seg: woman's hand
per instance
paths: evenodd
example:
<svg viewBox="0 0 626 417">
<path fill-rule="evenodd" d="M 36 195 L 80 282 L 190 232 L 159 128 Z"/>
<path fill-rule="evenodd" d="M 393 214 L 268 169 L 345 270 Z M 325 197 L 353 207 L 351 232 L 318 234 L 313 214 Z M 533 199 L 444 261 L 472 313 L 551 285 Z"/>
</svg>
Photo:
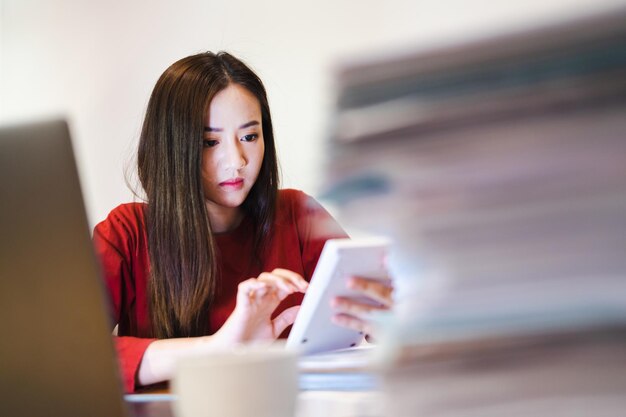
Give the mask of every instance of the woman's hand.
<svg viewBox="0 0 626 417">
<path fill-rule="evenodd" d="M 231 347 L 242 342 L 265 341 L 272 341 L 278 337 L 286 327 L 294 322 L 299 306 L 287 309 L 272 320 L 271 315 L 283 299 L 295 292 L 304 292 L 309 284 L 297 273 L 283 269 L 276 269 L 269 273 L 262 273 L 258 278 L 251 278 L 239 284 L 235 309 L 224 325 L 214 335 L 208 336 L 157 340 L 151 343 L 146 350 L 142 359 L 137 376 L 140 386 L 171 379 L 177 362 L 180 358 L 191 355 L 203 354 Z"/>
<path fill-rule="evenodd" d="M 276 269 L 271 272 L 264 272 L 256 278 L 252 278 L 239 283 L 235 309 L 218 333 L 226 343 L 238 343 L 254 341 L 270 341 L 276 339 L 283 331 L 287 327 L 293 323 L 298 312 L 299 306 L 289 308 L 282 312 L 275 318 L 271 319 L 272 314 L 280 303 L 290 294 L 297 292 L 305 292 L 309 284 L 298 274 L 284 269 Z"/>
<path fill-rule="evenodd" d="M 377 280 L 360 277 L 350 277 L 346 283 L 347 288 L 359 294 L 357 297 L 336 297 L 331 301 L 331 305 L 334 309 L 336 313 L 333 317 L 333 323 L 359 331 L 370 337 L 375 331 L 374 326 L 368 319 L 368 315 L 374 312 L 389 310 L 393 305 L 393 288 L 391 280 L 387 279 L 383 280 Z"/>
</svg>

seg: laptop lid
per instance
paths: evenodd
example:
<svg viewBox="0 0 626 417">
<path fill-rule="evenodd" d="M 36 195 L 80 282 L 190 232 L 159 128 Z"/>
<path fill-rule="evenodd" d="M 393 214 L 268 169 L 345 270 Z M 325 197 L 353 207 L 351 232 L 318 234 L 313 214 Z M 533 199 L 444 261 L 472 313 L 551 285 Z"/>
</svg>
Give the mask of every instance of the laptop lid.
<svg viewBox="0 0 626 417">
<path fill-rule="evenodd" d="M 0 416 L 102 416 L 113 417 L 125 415 L 124 406 L 102 283 L 93 251 L 67 124 L 61 120 L 20 126 L 0 128 L 0 319 L 0 397 Z"/>
</svg>

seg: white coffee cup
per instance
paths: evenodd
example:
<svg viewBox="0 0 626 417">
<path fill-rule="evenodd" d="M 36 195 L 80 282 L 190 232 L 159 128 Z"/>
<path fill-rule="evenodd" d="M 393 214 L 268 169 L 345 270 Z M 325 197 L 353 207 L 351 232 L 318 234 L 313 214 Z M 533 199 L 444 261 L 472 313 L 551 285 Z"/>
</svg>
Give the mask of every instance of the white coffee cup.
<svg viewBox="0 0 626 417">
<path fill-rule="evenodd" d="M 182 359 L 178 362 L 174 377 L 171 382 L 172 391 L 176 396 L 173 406 L 176 417 L 294 417 L 298 390 L 298 374 L 296 354 L 281 347 L 271 347 L 239 348 L 229 351 L 219 352 Z"/>
</svg>

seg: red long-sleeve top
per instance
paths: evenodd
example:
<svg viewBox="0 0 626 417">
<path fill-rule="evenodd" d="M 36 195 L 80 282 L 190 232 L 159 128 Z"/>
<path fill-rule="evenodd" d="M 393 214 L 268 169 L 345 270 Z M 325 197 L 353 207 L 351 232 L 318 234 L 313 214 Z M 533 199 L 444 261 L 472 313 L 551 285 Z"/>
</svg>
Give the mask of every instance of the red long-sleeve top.
<svg viewBox="0 0 626 417">
<path fill-rule="evenodd" d="M 280 190 L 274 224 L 274 237 L 262 265 L 247 260 L 252 259 L 253 241 L 252 222 L 245 218 L 237 228 L 227 233 L 213 235 L 220 255 L 217 260 L 220 272 L 218 293 L 208 312 L 210 318 L 206 334 L 213 334 L 219 329 L 234 310 L 238 283 L 263 272 L 279 268 L 289 269 L 302 275 L 306 280 L 310 280 L 326 239 L 347 236 L 327 211 L 312 198 L 298 190 Z M 117 206 L 94 230 L 94 244 L 102 266 L 103 275 L 110 300 L 112 322 L 118 325 L 118 336 L 114 338 L 125 389 L 129 393 L 136 389 L 136 375 L 144 353 L 149 344 L 153 341 L 148 306 L 147 284 L 149 277 L 149 259 L 144 218 L 145 203 L 130 203 Z M 276 314 L 291 306 L 301 304 L 302 294 L 293 294 L 278 307 Z"/>
</svg>

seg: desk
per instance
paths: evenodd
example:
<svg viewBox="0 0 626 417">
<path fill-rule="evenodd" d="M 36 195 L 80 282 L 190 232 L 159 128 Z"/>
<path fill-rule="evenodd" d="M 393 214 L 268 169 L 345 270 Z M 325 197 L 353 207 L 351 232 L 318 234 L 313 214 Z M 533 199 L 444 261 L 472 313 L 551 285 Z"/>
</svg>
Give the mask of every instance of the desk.
<svg viewBox="0 0 626 417">
<path fill-rule="evenodd" d="M 301 391 L 299 395 L 296 415 L 293 417 L 380 417 L 384 415 L 384 401 L 383 394 L 378 391 Z M 157 397 L 153 394 L 139 394 L 133 397 L 133 401 L 127 401 L 131 415 L 135 417 L 174 417 L 171 400 L 163 400 L 163 397 Z"/>
<path fill-rule="evenodd" d="M 295 417 L 379 417 L 384 415 L 385 402 L 381 391 L 382 375 L 368 367 L 371 359 L 371 345 L 344 351 L 306 357 L 299 360 L 299 384 L 300 390 Z M 175 400 L 166 383 L 145 388 L 138 393 L 124 396 L 134 417 L 173 417 L 172 404 Z"/>
</svg>

